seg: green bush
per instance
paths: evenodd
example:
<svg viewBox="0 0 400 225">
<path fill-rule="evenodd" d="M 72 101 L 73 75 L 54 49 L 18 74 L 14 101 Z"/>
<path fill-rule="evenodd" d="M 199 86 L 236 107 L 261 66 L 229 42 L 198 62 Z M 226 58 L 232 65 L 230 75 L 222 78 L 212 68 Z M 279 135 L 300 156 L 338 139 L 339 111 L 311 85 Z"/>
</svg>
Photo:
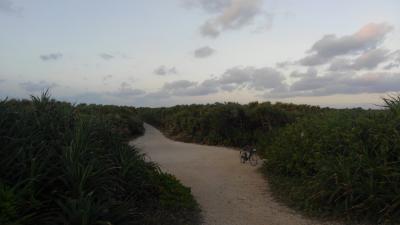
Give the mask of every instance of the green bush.
<svg viewBox="0 0 400 225">
<path fill-rule="evenodd" d="M 145 121 L 163 130 L 167 135 L 179 140 L 214 145 L 220 145 L 240 147 L 251 144 L 256 145 L 259 141 L 259 136 L 267 136 L 276 129 L 292 122 L 298 117 L 302 116 L 306 113 L 311 113 L 320 111 L 319 107 L 278 103 L 274 104 L 267 102 L 262 103 L 254 102 L 246 105 L 242 105 L 235 103 L 227 103 L 223 104 L 219 103 L 204 105 L 182 105 L 169 108 L 140 108 L 139 113 Z"/>
<path fill-rule="evenodd" d="M 82 116 L 90 117 L 92 116 L 101 117 L 105 120 L 109 121 L 113 126 L 113 132 L 117 133 L 127 139 L 139 136 L 143 134 L 144 132 L 143 122 L 139 119 L 138 114 L 136 108 L 124 106 L 102 105 L 97 105 L 93 104 L 89 105 L 81 104 L 76 107 L 76 111 Z"/>
<path fill-rule="evenodd" d="M 365 219 L 381 223 L 397 223 L 400 215 L 400 116 L 389 111 L 335 110 L 320 115 L 304 118 L 293 124 L 281 129 L 264 153 L 267 161 L 264 166 L 274 188 L 283 198 L 300 208 L 313 213 L 345 216 L 351 218 Z"/>
<path fill-rule="evenodd" d="M 190 194 L 190 190 L 184 187 L 175 179 L 161 172 L 154 163 L 144 161 L 144 156 L 126 142 L 129 137 L 140 135 L 143 131 L 142 123 L 137 119 L 134 109 L 103 106 L 73 106 L 68 103 L 56 102 L 45 94 L 41 97 L 32 97 L 32 101 L 6 100 L 0 103 L 0 224 L 4 225 L 53 224 L 93 225 L 108 224 L 118 225 L 127 224 L 163 224 L 167 221 L 171 224 L 193 224 L 198 221 L 198 209 L 197 204 Z M 166 205 L 165 194 L 170 197 Z"/>
</svg>

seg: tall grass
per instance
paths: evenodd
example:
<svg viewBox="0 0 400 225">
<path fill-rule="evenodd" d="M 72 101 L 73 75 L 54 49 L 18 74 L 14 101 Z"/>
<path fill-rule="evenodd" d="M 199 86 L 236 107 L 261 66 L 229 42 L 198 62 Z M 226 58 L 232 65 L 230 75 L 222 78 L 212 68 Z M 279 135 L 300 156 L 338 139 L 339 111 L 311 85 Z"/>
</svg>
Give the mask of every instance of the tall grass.
<svg viewBox="0 0 400 225">
<path fill-rule="evenodd" d="M 338 110 L 325 113 L 321 115 L 303 119 L 282 129 L 265 151 L 267 162 L 264 167 L 274 190 L 285 200 L 299 208 L 314 214 L 325 215 L 334 215 L 354 220 L 368 221 L 381 224 L 394 224 L 400 222 L 400 134 L 399 99 L 390 98 L 384 100 L 390 110 L 379 111 L 347 110 Z"/>
<path fill-rule="evenodd" d="M 115 225 L 132 224 L 193 224 L 198 222 L 198 207 L 188 188 L 181 185 L 175 178 L 160 171 L 154 163 L 144 161 L 143 157 L 137 150 L 126 143 L 128 136 L 139 135 L 143 128 L 137 120 L 129 125 L 130 129 L 119 125 L 132 120 L 121 115 L 123 110 L 116 108 L 110 110 L 106 113 L 100 112 L 101 106 L 93 106 L 84 112 L 83 107 L 54 101 L 46 93 L 39 97 L 32 97 L 31 101 L 3 100 L 0 105 L 0 224 L 4 225 L 53 224 L 90 225 L 111 224 Z"/>
</svg>

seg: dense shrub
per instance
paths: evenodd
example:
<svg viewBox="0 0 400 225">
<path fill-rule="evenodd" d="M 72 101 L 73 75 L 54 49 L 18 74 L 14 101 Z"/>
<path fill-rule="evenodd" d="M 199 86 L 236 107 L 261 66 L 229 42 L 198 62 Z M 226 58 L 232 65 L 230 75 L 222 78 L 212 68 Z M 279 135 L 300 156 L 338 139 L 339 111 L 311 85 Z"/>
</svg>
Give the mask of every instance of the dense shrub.
<svg viewBox="0 0 400 225">
<path fill-rule="evenodd" d="M 259 136 L 265 136 L 274 130 L 287 124 L 293 122 L 296 118 L 308 113 L 321 111 L 318 107 L 278 103 L 274 104 L 267 102 L 262 103 L 254 102 L 246 105 L 242 105 L 235 103 L 227 103 L 223 104 L 219 103 L 204 105 L 181 105 L 169 108 L 141 108 L 139 111 L 145 121 L 161 129 L 168 135 L 176 139 L 186 141 L 215 145 L 221 145 L 241 147 L 245 145 L 258 143 Z"/>
<path fill-rule="evenodd" d="M 284 199 L 298 207 L 312 213 L 346 216 L 350 218 L 359 218 L 381 223 L 390 223 L 399 222 L 400 212 L 400 114 L 388 111 L 341 110 L 334 110 L 320 115 L 304 118 L 293 124 L 281 129 L 271 145 L 266 148 L 265 155 L 268 160 L 264 167 L 274 188 L 280 195 Z"/>
<path fill-rule="evenodd" d="M 89 105 L 83 104 L 79 104 L 76 108 L 77 113 L 78 113 L 82 116 L 86 115 L 90 117 L 91 116 L 96 115 L 96 117 L 101 117 L 106 120 L 112 123 L 113 131 L 114 132 L 126 138 L 130 138 L 142 135 L 144 132 L 144 128 L 141 121 L 138 116 L 136 108 L 124 106 L 102 105 L 95 105 L 93 104 Z"/>
<path fill-rule="evenodd" d="M 4 225 L 57 224 L 63 225 L 134 224 L 192 224 L 198 221 L 198 207 L 188 188 L 182 186 L 175 178 L 160 171 L 154 163 L 144 161 L 143 156 L 133 147 L 129 146 L 126 142 L 128 136 L 139 135 L 143 130 L 142 124 L 129 111 L 134 109 L 97 106 L 74 106 L 52 100 L 44 94 L 41 98 L 33 97 L 31 101 L 6 100 L 0 103 L 0 224 Z"/>
</svg>

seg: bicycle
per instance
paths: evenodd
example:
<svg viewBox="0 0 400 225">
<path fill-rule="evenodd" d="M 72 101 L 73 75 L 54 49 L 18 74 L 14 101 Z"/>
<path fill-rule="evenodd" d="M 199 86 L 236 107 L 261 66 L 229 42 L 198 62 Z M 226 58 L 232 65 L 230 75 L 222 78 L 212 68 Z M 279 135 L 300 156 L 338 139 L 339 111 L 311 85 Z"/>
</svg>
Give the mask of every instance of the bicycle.
<svg viewBox="0 0 400 225">
<path fill-rule="evenodd" d="M 255 166 L 258 164 L 258 157 L 254 148 L 253 150 L 249 151 L 240 150 L 240 162 L 244 164 L 248 161 L 250 162 L 250 165 Z"/>
</svg>

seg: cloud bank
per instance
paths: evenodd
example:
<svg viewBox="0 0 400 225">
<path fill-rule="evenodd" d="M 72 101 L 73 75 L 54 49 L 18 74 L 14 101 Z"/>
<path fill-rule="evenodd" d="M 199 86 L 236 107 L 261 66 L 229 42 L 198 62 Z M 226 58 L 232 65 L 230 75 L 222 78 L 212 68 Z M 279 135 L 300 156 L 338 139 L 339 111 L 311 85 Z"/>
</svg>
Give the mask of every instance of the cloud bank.
<svg viewBox="0 0 400 225">
<path fill-rule="evenodd" d="M 246 88 L 256 90 L 276 90 L 284 87 L 283 81 L 285 77 L 278 71 L 269 67 L 258 68 L 250 67 L 235 67 L 229 69 L 220 76 L 221 77 L 208 79 L 201 82 L 194 82 L 186 80 L 180 80 L 172 82 L 166 82 L 160 91 L 170 96 L 202 96 L 216 93 L 220 91 L 229 91 L 229 92 Z"/>
<path fill-rule="evenodd" d="M 348 54 L 354 54 L 362 52 L 366 50 L 372 49 L 376 48 L 378 44 L 382 43 L 388 33 L 393 30 L 393 27 L 386 23 L 369 23 L 363 27 L 355 33 L 351 35 L 347 35 L 340 37 L 335 36 L 337 35 L 331 34 L 325 35 L 322 39 L 318 40 L 307 52 L 309 54 L 305 57 L 299 60 L 300 64 L 306 66 L 312 66 L 325 64 L 335 57 Z"/>
<path fill-rule="evenodd" d="M 306 56 L 294 62 L 287 61 L 276 64 L 276 68 L 272 67 L 233 67 L 228 69 L 220 76 L 207 79 L 201 82 L 195 82 L 188 80 L 180 80 L 166 83 L 157 93 L 166 96 L 204 96 L 226 91 L 251 90 L 266 98 L 284 98 L 300 96 L 324 96 L 340 94 L 381 93 L 396 91 L 400 91 L 400 70 L 396 68 L 400 67 L 400 50 L 392 51 L 381 47 L 387 34 L 393 30 L 392 26 L 386 23 L 369 23 L 353 34 L 340 37 L 332 34 L 326 35 L 312 45 Z M 220 8 L 227 7 L 228 1 L 219 4 L 203 1 L 203 7 L 209 10 L 218 12 Z M 290 68 L 294 66 L 299 68 L 286 75 L 280 70 Z M 207 55 L 206 51 L 199 51 L 201 56 Z M 198 49 L 202 50 L 208 47 Z"/>
<path fill-rule="evenodd" d="M 369 23 L 354 33 L 349 35 L 338 36 L 333 34 L 325 35 L 313 44 L 301 59 L 277 63 L 274 67 L 266 66 L 233 66 L 217 76 L 213 76 L 201 81 L 195 81 L 184 79 L 165 82 L 159 89 L 149 92 L 135 88 L 129 82 L 123 82 L 114 91 L 97 93 L 91 92 L 80 95 L 81 99 L 93 98 L 99 101 L 111 103 L 116 100 L 132 104 L 156 105 L 173 104 L 179 100 L 210 95 L 245 91 L 257 97 L 277 99 L 305 96 L 327 96 L 339 94 L 383 93 L 400 91 L 400 50 L 394 49 L 390 50 L 384 47 L 386 36 L 393 30 L 392 26 L 386 23 Z M 42 81 L 36 83 L 28 81 L 19 84 L 24 90 L 31 92 L 37 92 L 59 85 Z M 203 0 L 201 4 L 203 8 L 217 14 L 223 9 L 230 7 L 231 1 L 211 1 Z M 155 75 L 163 76 L 177 74 L 176 67 L 161 65 L 153 71 Z M 203 58 L 211 56 L 216 51 L 207 45 L 193 51 L 194 57 Z M 44 55 L 44 60 L 57 60 L 62 57 L 55 53 Z M 102 76 L 103 82 L 111 79 L 113 75 Z M 110 60 L 115 56 L 105 54 L 103 59 Z M 200 4 L 198 0 L 192 4 Z"/>
</svg>

